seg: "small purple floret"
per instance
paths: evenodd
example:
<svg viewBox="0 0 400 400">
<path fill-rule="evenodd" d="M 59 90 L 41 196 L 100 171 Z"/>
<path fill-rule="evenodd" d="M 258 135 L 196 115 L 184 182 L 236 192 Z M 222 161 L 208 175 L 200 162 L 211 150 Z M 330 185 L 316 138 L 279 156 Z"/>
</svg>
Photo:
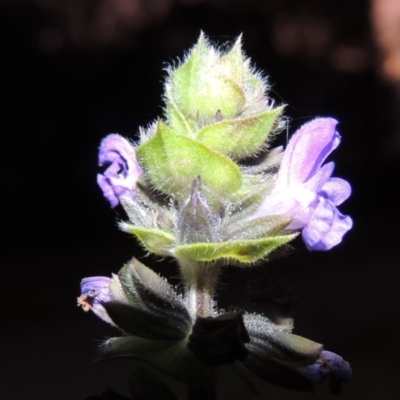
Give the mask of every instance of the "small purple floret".
<svg viewBox="0 0 400 400">
<path fill-rule="evenodd" d="M 84 278 L 81 282 L 81 295 L 78 299 L 78 304 L 82 307 L 84 311 L 92 310 L 96 315 L 105 321 L 113 325 L 114 324 L 108 315 L 104 307 L 103 308 L 103 303 L 111 301 L 110 294 L 110 288 L 111 278 L 106 277 L 102 276 L 97 276 L 93 277 Z"/>
<path fill-rule="evenodd" d="M 308 250 L 328 250 L 341 242 L 343 236 L 353 225 L 351 218 L 340 213 L 337 207 L 351 195 L 351 186 L 344 180 L 331 177 L 334 167 L 332 162 L 322 165 L 327 157 L 340 144 L 340 136 L 336 129 L 337 121 L 331 118 L 318 118 L 302 126 L 293 136 L 289 142 L 283 156 L 273 189 L 261 206 L 257 214 L 270 215 L 277 214 L 288 215 L 294 219 L 287 229 L 302 229 L 302 236 Z"/>
<path fill-rule="evenodd" d="M 110 301 L 110 292 L 109 287 L 111 282 L 111 278 L 102 276 L 98 276 L 94 277 L 90 277 L 82 279 L 81 284 L 81 295 L 85 295 L 93 299 L 93 304 Z"/>
<path fill-rule="evenodd" d="M 349 381 L 352 376 L 352 371 L 348 362 L 338 355 L 332 352 L 326 351 L 322 351 L 321 355 L 314 364 L 296 369 L 300 373 L 312 382 L 316 384 L 321 383 L 328 375 L 331 379 L 331 388 L 336 395 L 340 391 L 341 383 Z"/>
<path fill-rule="evenodd" d="M 136 183 L 142 171 L 137 161 L 134 147 L 124 138 L 117 134 L 110 134 L 102 140 L 99 152 L 99 166 L 108 166 L 103 173 L 97 175 L 97 181 L 104 195 L 111 205 L 111 207 L 116 207 L 119 203 L 119 199 L 123 196 L 127 196 L 134 197 Z"/>
</svg>

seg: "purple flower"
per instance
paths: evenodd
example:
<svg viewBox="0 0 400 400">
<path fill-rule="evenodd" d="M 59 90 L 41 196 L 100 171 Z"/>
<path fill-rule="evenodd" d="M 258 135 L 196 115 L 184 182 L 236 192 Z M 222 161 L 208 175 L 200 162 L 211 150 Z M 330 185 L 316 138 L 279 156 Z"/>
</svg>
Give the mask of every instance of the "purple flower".
<svg viewBox="0 0 400 400">
<path fill-rule="evenodd" d="M 137 162 L 134 147 L 124 138 L 117 134 L 110 134 L 102 140 L 99 152 L 99 166 L 108 166 L 103 173 L 97 175 L 97 181 L 104 195 L 113 208 L 118 205 L 120 197 L 127 195 L 132 197 L 136 194 L 134 190 L 138 179 L 142 171 Z"/>
<path fill-rule="evenodd" d="M 113 325 L 114 324 L 108 315 L 105 309 L 102 304 L 111 300 L 110 291 L 110 286 L 112 279 L 107 277 L 101 276 L 93 277 L 84 278 L 81 282 L 81 295 L 78 299 L 78 305 L 81 306 L 84 311 L 92 310 L 96 315 L 105 321 Z"/>
<path fill-rule="evenodd" d="M 322 351 L 320 357 L 311 365 L 298 368 L 296 370 L 312 382 L 316 384 L 321 383 L 327 376 L 331 376 L 331 389 L 334 394 L 338 394 L 340 391 L 342 382 L 346 382 L 350 380 L 352 375 L 352 371 L 350 365 L 343 358 L 336 354 L 328 351 Z"/>
<path fill-rule="evenodd" d="M 344 180 L 331 177 L 334 167 L 332 162 L 322 165 L 326 158 L 340 144 L 340 136 L 336 130 L 337 121 L 331 118 L 318 118 L 302 126 L 293 136 L 289 142 L 283 156 L 273 189 L 264 201 L 258 211 L 256 216 L 279 214 L 291 216 L 293 220 L 287 229 L 302 229 L 302 236 L 308 250 L 328 250 L 341 242 L 343 236 L 352 226 L 351 217 L 342 215 L 336 207 L 350 196 L 351 190 L 349 183 Z"/>
</svg>

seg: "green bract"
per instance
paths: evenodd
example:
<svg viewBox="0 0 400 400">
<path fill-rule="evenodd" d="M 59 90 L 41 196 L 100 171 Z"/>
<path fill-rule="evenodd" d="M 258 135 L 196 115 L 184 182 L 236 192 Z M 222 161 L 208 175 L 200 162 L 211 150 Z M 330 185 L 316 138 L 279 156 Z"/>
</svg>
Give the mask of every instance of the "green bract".
<svg viewBox="0 0 400 400">
<path fill-rule="evenodd" d="M 248 157 L 260 151 L 274 127 L 283 109 L 282 107 L 260 113 L 234 119 L 227 119 L 210 124 L 199 130 L 196 135 L 196 139 L 207 146 L 231 157 L 238 160 Z"/>
<path fill-rule="evenodd" d="M 264 218 L 252 218 L 253 214 L 270 190 L 274 174 L 279 166 L 281 149 L 268 152 L 268 142 L 282 126 L 281 117 L 284 106 L 274 107 L 272 102 L 266 95 L 267 88 L 266 80 L 252 68 L 242 49 L 240 36 L 229 51 L 222 51 L 210 44 L 203 33 L 197 43 L 177 68 L 169 68 L 165 86 L 164 120 L 160 120 L 143 131 L 136 155 L 144 174 L 137 187 L 137 198 L 133 200 L 124 199 L 122 203 L 130 219 L 130 224 L 120 224 L 123 229 L 133 234 L 148 251 L 163 256 L 173 256 L 180 262 L 209 262 L 218 261 L 251 264 L 265 257 L 272 251 L 293 239 L 296 235 L 284 230 L 292 220 L 288 217 L 272 215 Z M 249 166 L 240 163 L 250 157 L 258 157 L 258 161 Z M 157 193 L 165 195 L 154 202 Z"/>
<path fill-rule="evenodd" d="M 229 51 L 223 52 L 210 44 L 202 33 L 197 43 L 177 68 L 169 68 L 164 93 L 165 106 L 164 110 L 165 120 L 151 126 L 142 136 L 142 140 L 137 152 L 138 160 L 149 182 L 160 191 L 180 201 L 186 198 L 192 181 L 199 176 L 205 188 L 228 200 L 238 199 L 252 188 L 247 186 L 251 179 L 244 182 L 240 165 L 236 162 L 256 155 L 267 149 L 269 141 L 282 126 L 280 116 L 284 107 L 273 107 L 273 103 L 266 95 L 267 88 L 266 80 L 250 66 L 250 62 L 243 53 L 240 36 Z"/>
<path fill-rule="evenodd" d="M 179 200 L 184 200 L 190 191 L 192 182 L 196 177 L 200 176 L 204 185 L 220 194 L 228 197 L 241 187 L 241 173 L 239 167 L 227 157 L 205 146 L 197 141 L 176 133 L 160 121 L 154 136 L 147 142 L 140 146 L 137 153 L 139 161 L 147 173 L 152 184 L 161 191 Z"/>
<path fill-rule="evenodd" d="M 172 256 L 171 250 L 173 246 L 176 241 L 176 239 L 172 233 L 161 230 L 153 229 L 147 229 L 128 224 L 124 224 L 124 229 L 125 231 L 134 235 L 147 251 L 162 256 Z"/>
<path fill-rule="evenodd" d="M 201 35 L 198 42 L 182 65 L 171 73 L 170 88 L 167 92 L 166 101 L 167 110 L 169 106 L 168 102 L 170 98 L 176 103 L 184 116 L 192 121 L 213 119 L 218 110 L 227 118 L 231 118 L 242 112 L 246 101 L 243 85 L 243 65 L 242 54 L 240 50 L 240 42 L 238 41 L 231 52 L 221 57 L 215 49 L 209 45 L 204 35 Z"/>
<path fill-rule="evenodd" d="M 208 262 L 222 260 L 241 263 L 246 264 L 254 263 L 259 260 L 266 257 L 270 252 L 294 239 L 298 234 L 291 234 L 293 235 L 276 236 L 259 239 L 251 240 L 230 241 L 219 243 L 198 243 L 180 246 L 175 249 L 175 254 L 178 259 L 182 259 L 182 264 L 188 261 Z"/>
</svg>

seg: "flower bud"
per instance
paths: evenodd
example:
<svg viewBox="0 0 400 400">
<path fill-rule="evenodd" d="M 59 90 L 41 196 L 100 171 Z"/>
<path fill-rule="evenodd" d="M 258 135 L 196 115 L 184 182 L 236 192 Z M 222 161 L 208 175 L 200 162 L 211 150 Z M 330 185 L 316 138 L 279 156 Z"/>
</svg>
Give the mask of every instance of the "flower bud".
<svg viewBox="0 0 400 400">
<path fill-rule="evenodd" d="M 193 181 L 191 193 L 182 208 L 178 217 L 178 229 L 180 236 L 180 242 L 183 244 L 201 242 L 213 242 L 216 240 L 215 229 L 215 218 L 212 211 L 208 205 L 206 199 L 203 195 L 201 188 L 201 180 L 199 176 Z"/>
<path fill-rule="evenodd" d="M 103 305 L 103 303 L 110 301 L 111 297 L 110 294 L 110 290 L 111 278 L 101 276 L 93 277 L 84 278 L 81 282 L 81 296 L 77 299 L 79 307 L 80 305 L 85 312 L 91 310 L 99 317 L 110 324 L 115 325 L 112 321 Z"/>
<path fill-rule="evenodd" d="M 102 140 L 99 152 L 99 167 L 106 167 L 105 171 L 97 175 L 97 181 L 105 197 L 110 203 L 112 207 L 116 207 L 119 203 L 119 198 L 125 195 L 132 197 L 135 195 L 135 189 L 136 183 L 142 171 L 136 160 L 135 150 L 131 144 L 124 138 L 117 134 L 110 134 Z"/>
</svg>

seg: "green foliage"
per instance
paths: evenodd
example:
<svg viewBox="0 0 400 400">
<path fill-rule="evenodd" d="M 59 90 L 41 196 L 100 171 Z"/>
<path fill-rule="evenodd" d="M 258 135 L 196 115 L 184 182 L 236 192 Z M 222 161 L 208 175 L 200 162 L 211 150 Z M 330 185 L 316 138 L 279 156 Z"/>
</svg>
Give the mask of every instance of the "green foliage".
<svg viewBox="0 0 400 400">
<path fill-rule="evenodd" d="M 273 132 L 276 124 L 282 112 L 283 107 L 268 110 L 261 113 L 233 119 L 226 119 L 208 125 L 198 131 L 195 138 L 207 146 L 234 159 L 239 160 L 253 155 L 260 151 L 267 140 L 269 135 Z"/>
<path fill-rule="evenodd" d="M 240 187 L 242 178 L 240 170 L 236 164 L 227 157 L 210 149 L 202 144 L 187 137 L 178 134 L 159 121 L 154 137 L 139 147 L 137 151 L 138 160 L 147 173 L 154 186 L 163 192 L 179 200 L 183 200 L 189 195 L 193 180 L 200 176 L 204 186 L 228 198 L 232 196 Z"/>
<path fill-rule="evenodd" d="M 162 256 L 172 256 L 171 249 L 176 240 L 175 236 L 170 232 L 164 230 L 158 229 L 148 229 L 129 224 L 124 224 L 123 229 L 127 232 L 135 236 L 145 249 L 150 252 Z"/>
<path fill-rule="evenodd" d="M 249 265 L 254 263 L 259 260 L 264 258 L 272 251 L 294 239 L 298 234 L 287 234 L 289 235 L 276 236 L 258 239 L 248 240 L 240 240 L 217 243 L 196 243 L 175 247 L 175 254 L 178 259 L 182 261 L 183 267 L 186 260 L 201 262 L 211 262 L 221 260 L 228 262 L 237 262 Z"/>
<path fill-rule="evenodd" d="M 202 33 L 197 43 L 181 66 L 171 72 L 170 83 L 170 94 L 184 115 L 193 120 L 201 119 L 205 120 L 214 118 L 219 110 L 225 118 L 233 118 L 245 107 L 245 94 L 241 86 L 243 73 L 243 67 L 242 54 L 238 45 L 228 54 L 222 57 L 209 45 L 205 37 Z M 167 109 L 169 108 L 168 99 L 167 94 Z"/>
</svg>

